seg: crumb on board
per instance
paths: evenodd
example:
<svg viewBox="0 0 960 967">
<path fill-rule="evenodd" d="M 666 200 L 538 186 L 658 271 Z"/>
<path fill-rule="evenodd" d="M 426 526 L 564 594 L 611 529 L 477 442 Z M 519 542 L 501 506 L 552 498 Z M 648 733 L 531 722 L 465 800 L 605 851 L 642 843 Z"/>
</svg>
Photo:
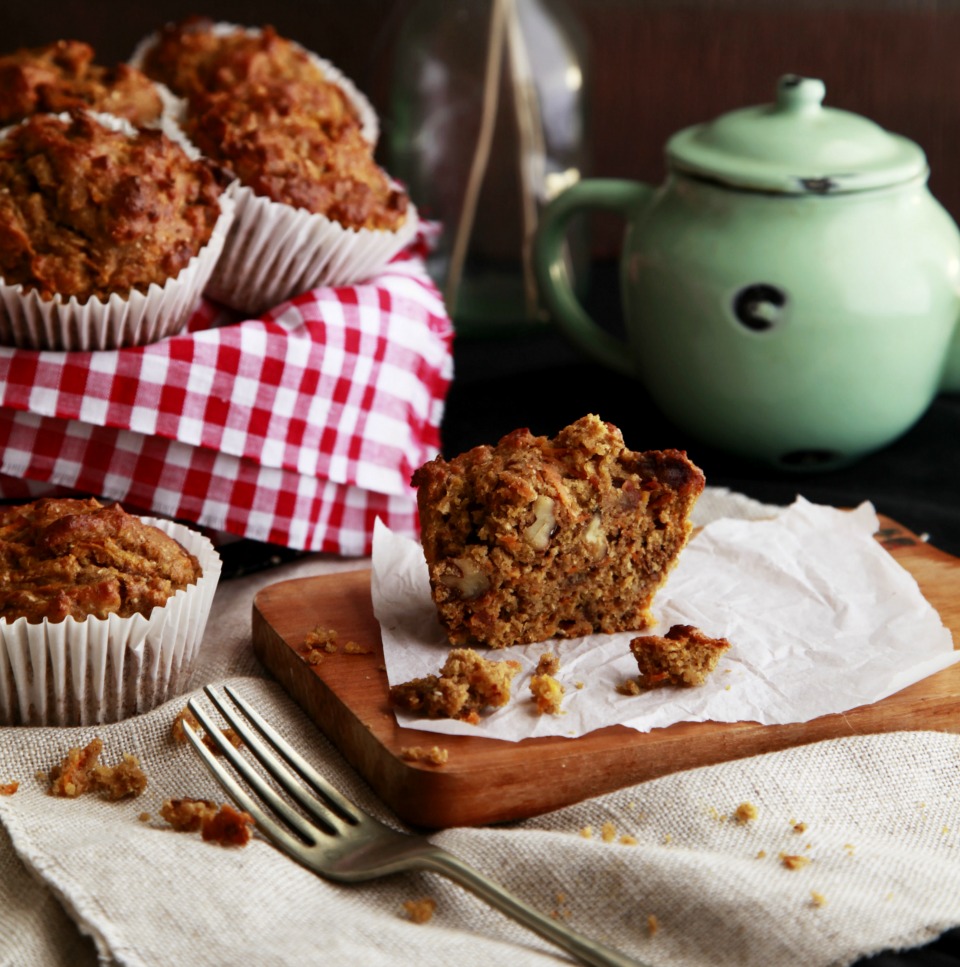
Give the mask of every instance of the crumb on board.
<svg viewBox="0 0 960 967">
<path fill-rule="evenodd" d="M 734 814 L 736 821 L 740 824 L 745 824 L 757 818 L 758 814 L 758 809 L 753 803 L 746 801 L 739 804 Z"/>
<path fill-rule="evenodd" d="M 439 766 L 446 764 L 450 756 L 447 749 L 435 745 L 429 748 L 418 746 L 401 747 L 401 758 L 407 761 L 420 762 L 430 765 Z"/>
<path fill-rule="evenodd" d="M 338 634 L 336 630 L 318 625 L 305 636 L 299 650 L 308 664 L 317 665 L 323 662 L 327 655 L 338 651 Z"/>
<path fill-rule="evenodd" d="M 412 922 L 418 924 L 425 924 L 431 920 L 436 909 L 437 903 L 433 898 L 428 896 L 413 900 L 404 901 L 403 906 L 408 919 Z"/>
<path fill-rule="evenodd" d="M 809 857 L 797 854 L 789 854 L 781 851 L 779 858 L 783 866 L 792 870 L 798 870 L 808 865 L 811 861 Z"/>
<path fill-rule="evenodd" d="M 359 644 L 355 641 L 351 640 L 345 643 L 343 647 L 343 651 L 345 654 L 358 655 L 366 655 L 372 653 L 372 649 Z"/>
<path fill-rule="evenodd" d="M 9 796 L 15 794 L 19 788 L 19 781 L 10 781 L 10 782 L 0 785 L 0 795 L 5 796 Z"/>
<path fill-rule="evenodd" d="M 84 748 L 74 747 L 70 749 L 59 765 L 55 765 L 46 775 L 49 781 L 48 794 L 58 797 L 74 798 L 88 791 L 98 791 L 111 801 L 139 796 L 147 786 L 147 778 L 140 767 L 138 759 L 134 755 L 124 754 L 117 765 L 109 766 L 99 762 L 103 747 L 102 739 L 94 738 Z"/>
</svg>

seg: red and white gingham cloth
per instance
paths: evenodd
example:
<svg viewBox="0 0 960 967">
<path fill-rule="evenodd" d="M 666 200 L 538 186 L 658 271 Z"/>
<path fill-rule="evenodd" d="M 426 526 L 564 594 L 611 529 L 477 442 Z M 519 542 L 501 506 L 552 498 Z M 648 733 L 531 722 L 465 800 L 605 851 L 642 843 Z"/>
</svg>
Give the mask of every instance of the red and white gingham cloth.
<svg viewBox="0 0 960 967">
<path fill-rule="evenodd" d="M 131 508 L 189 521 L 231 534 L 299 549 L 352 555 L 369 553 L 376 516 L 401 533 L 417 533 L 415 494 L 408 481 L 415 468 L 438 453 L 440 420 L 452 373 L 452 325 L 424 264 L 426 241 L 423 235 L 375 278 L 358 286 L 315 289 L 255 319 L 232 321 L 210 302 L 200 303 L 184 333 L 144 347 L 94 352 L 39 352 L 0 347 L 0 498 L 30 499 L 51 485 L 126 502 Z"/>
</svg>

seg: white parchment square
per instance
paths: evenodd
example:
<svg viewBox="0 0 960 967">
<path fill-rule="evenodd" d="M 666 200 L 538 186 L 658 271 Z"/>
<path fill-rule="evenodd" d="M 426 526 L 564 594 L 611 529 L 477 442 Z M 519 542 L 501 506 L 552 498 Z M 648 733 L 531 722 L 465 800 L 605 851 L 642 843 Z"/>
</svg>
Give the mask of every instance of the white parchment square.
<svg viewBox="0 0 960 967">
<path fill-rule="evenodd" d="M 873 539 L 879 523 L 869 502 L 850 512 L 798 500 L 768 520 L 719 519 L 705 526 L 689 543 L 654 603 L 655 633 L 664 633 L 672 624 L 692 624 L 711 636 L 728 638 L 732 646 L 703 687 L 658 689 L 636 696 L 621 695 L 616 686 L 638 673 L 628 642 L 637 632 L 563 639 L 512 648 L 477 650 L 495 660 L 515 659 L 521 663 L 509 705 L 483 716 L 477 725 L 446 719 L 433 720 L 397 713 L 402 726 L 447 734 L 469 734 L 514 741 L 542 735 L 576 736 L 617 723 L 643 732 L 683 721 L 797 723 L 875 702 L 960 660 L 950 633 L 921 592 L 912 575 Z M 392 684 L 438 672 L 450 648 L 431 600 L 426 564 L 419 543 L 393 533 L 378 521 L 374 534 L 372 584 L 373 608 L 381 626 L 388 681 Z M 557 677 L 566 688 L 562 715 L 537 715 L 528 682 L 541 654 L 549 649 L 561 659 Z"/>
</svg>

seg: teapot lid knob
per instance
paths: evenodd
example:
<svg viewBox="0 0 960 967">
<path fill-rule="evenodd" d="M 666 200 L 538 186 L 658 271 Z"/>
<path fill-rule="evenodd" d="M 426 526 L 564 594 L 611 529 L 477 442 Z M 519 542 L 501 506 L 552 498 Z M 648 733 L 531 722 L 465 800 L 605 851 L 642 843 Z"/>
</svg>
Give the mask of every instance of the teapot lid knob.
<svg viewBox="0 0 960 967">
<path fill-rule="evenodd" d="M 785 111 L 798 114 L 807 114 L 819 111 L 826 94 L 826 87 L 822 80 L 800 76 L 795 74 L 787 74 L 780 78 L 777 86 L 776 105 L 778 111 Z"/>
</svg>

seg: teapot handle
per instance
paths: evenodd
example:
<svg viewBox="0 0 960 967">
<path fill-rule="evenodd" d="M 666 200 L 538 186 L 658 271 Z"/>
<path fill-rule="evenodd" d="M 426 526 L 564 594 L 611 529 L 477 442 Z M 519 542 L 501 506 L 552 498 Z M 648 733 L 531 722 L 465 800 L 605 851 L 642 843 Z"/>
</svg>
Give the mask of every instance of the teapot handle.
<svg viewBox="0 0 960 967">
<path fill-rule="evenodd" d="M 573 289 L 564 254 L 564 246 L 567 227 L 574 215 L 591 208 L 622 214 L 629 224 L 651 197 L 654 189 L 647 184 L 627 179 L 586 179 L 572 185 L 550 202 L 543 211 L 535 239 L 535 262 L 540 290 L 549 309 L 562 330 L 582 350 L 613 369 L 630 376 L 636 375 L 632 352 L 626 342 L 602 328 L 583 308 Z"/>
</svg>

